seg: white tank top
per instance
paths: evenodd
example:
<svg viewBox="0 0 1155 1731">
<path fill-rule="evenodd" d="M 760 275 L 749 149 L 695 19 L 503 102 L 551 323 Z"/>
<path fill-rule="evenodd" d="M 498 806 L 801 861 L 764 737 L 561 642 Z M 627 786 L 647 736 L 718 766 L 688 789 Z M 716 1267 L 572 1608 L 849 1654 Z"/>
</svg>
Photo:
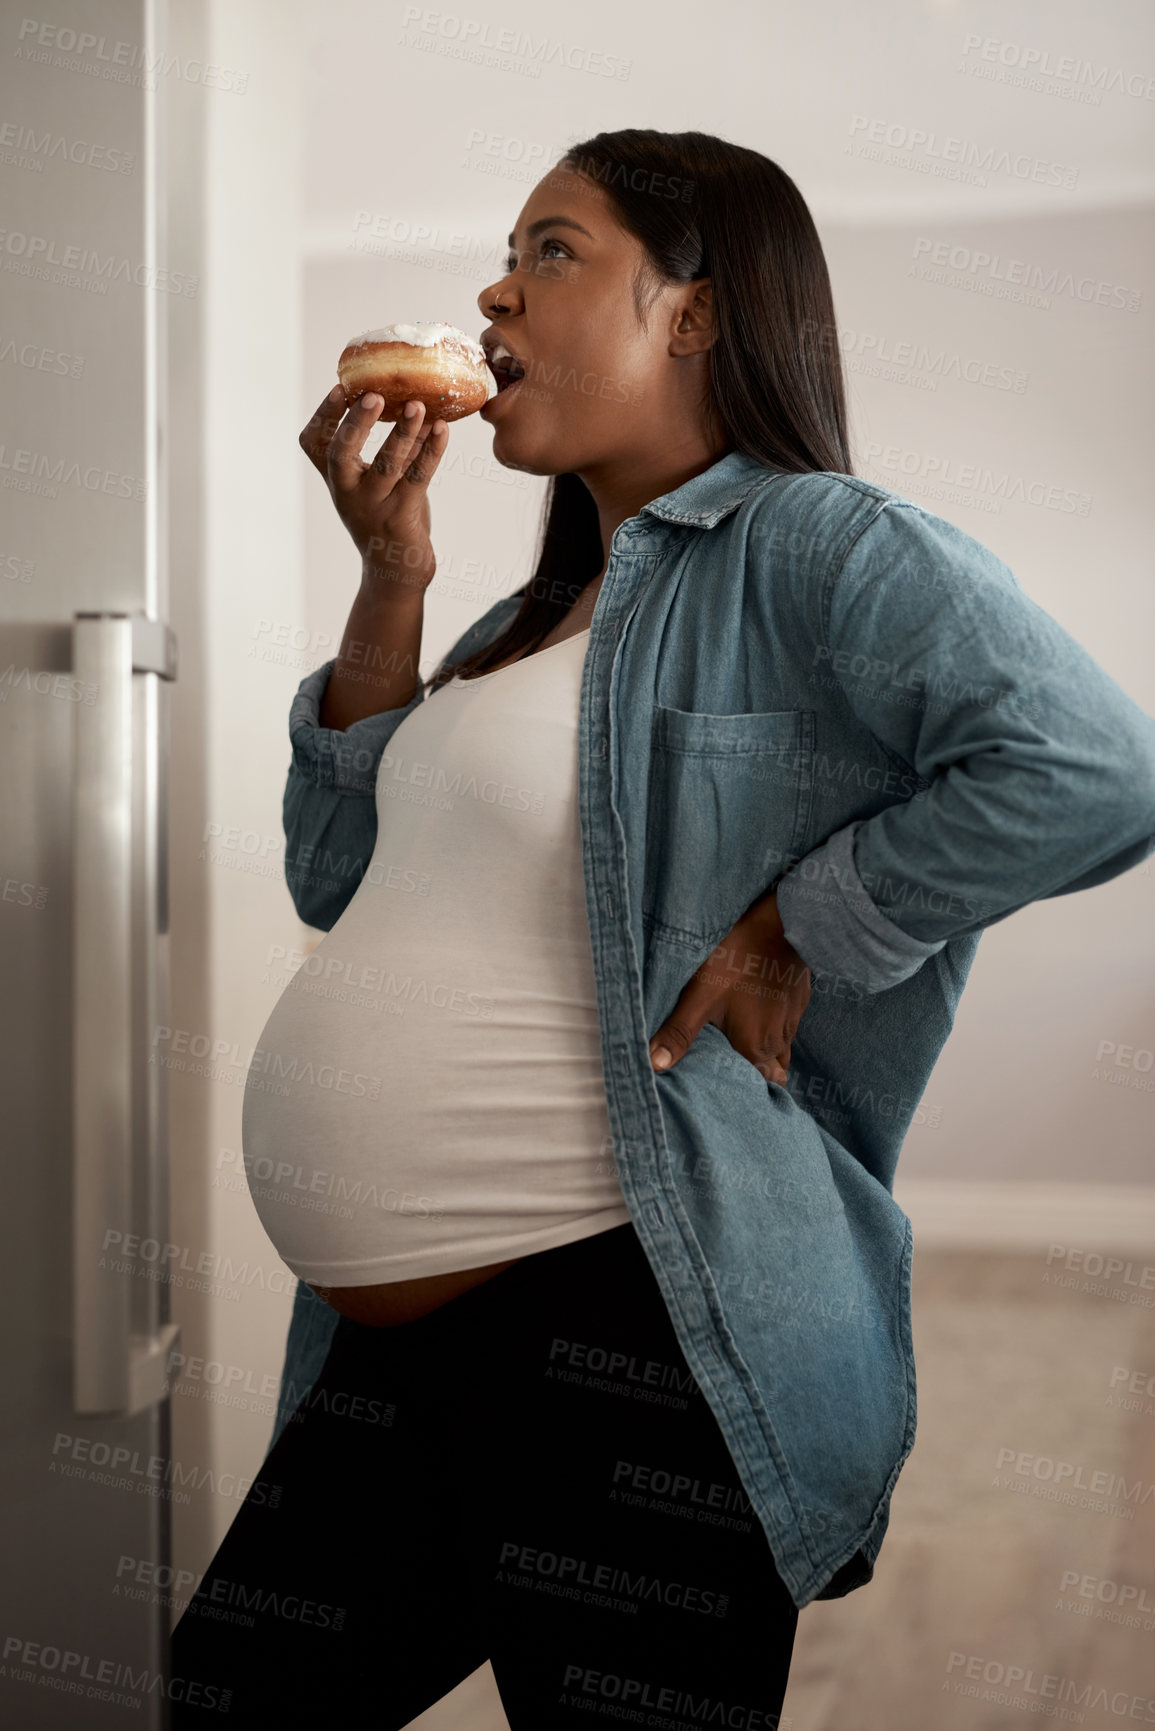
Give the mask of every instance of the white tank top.
<svg viewBox="0 0 1155 1731">
<path fill-rule="evenodd" d="M 247 1078 L 242 1129 L 245 1169 L 256 1210 L 278 1253 L 300 1279 L 335 1286 L 374 1284 L 476 1267 L 562 1245 L 630 1220 L 612 1159 L 584 882 L 577 801 L 577 717 L 588 630 L 473 680 L 456 677 L 428 697 L 391 735 L 376 778 L 378 833 L 371 863 L 344 913 L 290 980 L 265 1026 Z"/>
</svg>

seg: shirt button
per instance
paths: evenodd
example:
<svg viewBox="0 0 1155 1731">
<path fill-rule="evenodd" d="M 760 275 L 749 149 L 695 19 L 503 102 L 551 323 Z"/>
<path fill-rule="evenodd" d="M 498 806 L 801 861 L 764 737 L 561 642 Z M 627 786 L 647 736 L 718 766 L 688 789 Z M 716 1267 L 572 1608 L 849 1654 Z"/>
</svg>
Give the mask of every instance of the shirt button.
<svg viewBox="0 0 1155 1731">
<path fill-rule="evenodd" d="M 656 1198 L 649 1198 L 645 1205 L 646 1214 L 652 1224 L 657 1225 L 664 1225 L 664 1215 L 659 1202 Z"/>
</svg>

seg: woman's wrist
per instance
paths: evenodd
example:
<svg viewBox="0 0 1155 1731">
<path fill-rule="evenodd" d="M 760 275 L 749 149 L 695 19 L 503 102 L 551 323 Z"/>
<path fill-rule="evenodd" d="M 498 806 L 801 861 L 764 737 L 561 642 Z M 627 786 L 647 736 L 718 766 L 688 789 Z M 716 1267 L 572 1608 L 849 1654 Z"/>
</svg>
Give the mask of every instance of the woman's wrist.
<svg viewBox="0 0 1155 1731">
<path fill-rule="evenodd" d="M 368 552 L 362 558 L 361 591 L 374 602 L 392 607 L 399 605 L 419 606 L 423 601 L 425 592 L 431 579 L 428 573 L 406 563 L 389 543 Z"/>
</svg>

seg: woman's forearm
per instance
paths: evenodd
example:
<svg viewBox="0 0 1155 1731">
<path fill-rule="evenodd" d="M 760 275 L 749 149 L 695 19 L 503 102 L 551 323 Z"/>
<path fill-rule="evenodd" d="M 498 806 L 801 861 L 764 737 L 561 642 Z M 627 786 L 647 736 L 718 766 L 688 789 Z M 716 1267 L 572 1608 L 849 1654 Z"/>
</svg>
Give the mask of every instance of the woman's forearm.
<svg viewBox="0 0 1155 1731">
<path fill-rule="evenodd" d="M 368 716 L 406 705 L 418 689 L 425 590 L 416 586 L 401 592 L 384 585 L 379 577 L 367 571 L 348 617 L 342 641 L 319 709 L 319 725 L 339 732 Z"/>
</svg>

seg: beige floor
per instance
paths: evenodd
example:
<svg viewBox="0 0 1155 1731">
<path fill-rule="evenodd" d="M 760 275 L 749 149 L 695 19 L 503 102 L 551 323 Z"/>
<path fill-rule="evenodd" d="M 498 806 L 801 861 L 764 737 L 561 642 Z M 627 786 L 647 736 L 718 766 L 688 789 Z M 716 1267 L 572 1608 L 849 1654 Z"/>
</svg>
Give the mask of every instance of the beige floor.
<svg viewBox="0 0 1155 1731">
<path fill-rule="evenodd" d="M 997 1731 L 1029 1722 L 1096 1726 L 1155 1724 L 1155 1393 L 1129 1394 L 1117 1373 L 1139 1373 L 1155 1392 L 1155 1288 L 1139 1285 L 1144 1262 L 1155 1265 L 1154 1249 L 1100 1291 L 1056 1284 L 1043 1254 L 915 1253 L 914 1334 L 919 1406 L 916 1444 L 896 1487 L 890 1525 L 871 1584 L 842 1600 L 812 1604 L 801 1613 L 781 1731 Z M 507 1731 L 487 1665 L 411 1725 L 411 1731 Z M 1119 1475 L 1110 1510 L 1044 1497 L 1061 1462 L 1090 1486 L 1094 1473 Z M 1000 1449 L 1029 1456 L 1026 1473 L 997 1465 Z"/>
</svg>

